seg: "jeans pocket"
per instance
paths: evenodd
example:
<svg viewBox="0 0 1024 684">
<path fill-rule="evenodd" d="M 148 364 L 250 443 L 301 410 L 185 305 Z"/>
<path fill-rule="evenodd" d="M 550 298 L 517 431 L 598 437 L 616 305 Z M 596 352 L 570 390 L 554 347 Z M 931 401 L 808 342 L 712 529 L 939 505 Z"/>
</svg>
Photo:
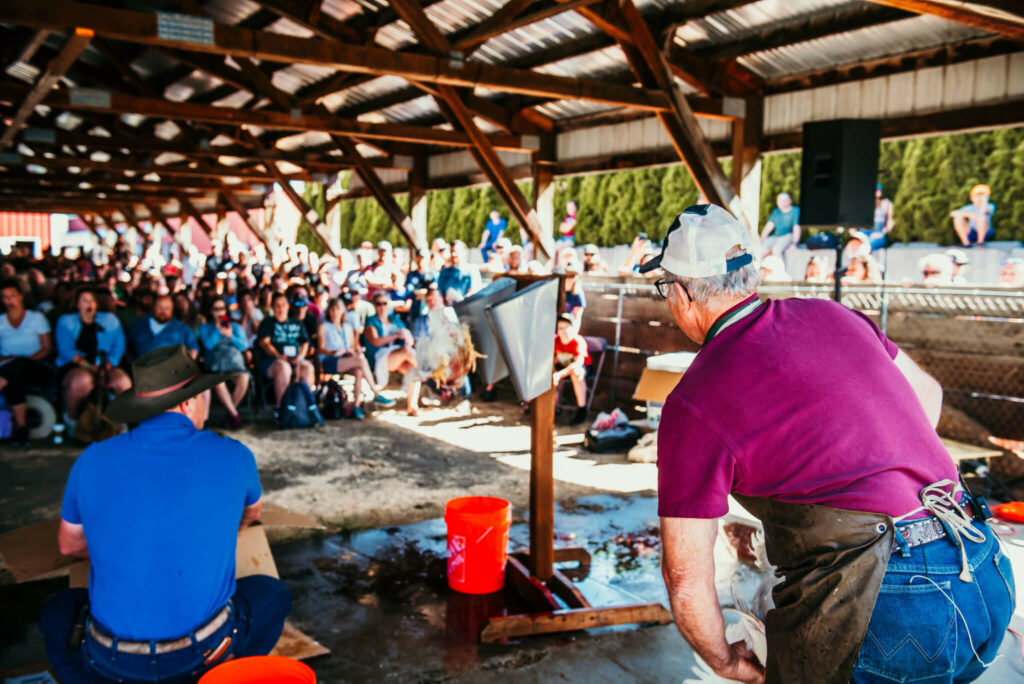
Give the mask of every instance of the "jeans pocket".
<svg viewBox="0 0 1024 684">
<path fill-rule="evenodd" d="M 950 581 L 933 583 L 921 581 L 913 584 L 882 584 L 858 659 L 858 667 L 877 676 L 899 682 L 910 682 L 948 674 L 953 671 L 956 645 L 956 626 L 954 609 L 947 597 L 951 592 Z"/>
<path fill-rule="evenodd" d="M 1011 604 L 1011 614 L 1016 612 L 1016 597 L 1015 582 L 1010 560 L 1002 552 L 1002 550 L 997 548 L 993 558 L 997 571 L 1003 580 L 1007 590 Z"/>
</svg>

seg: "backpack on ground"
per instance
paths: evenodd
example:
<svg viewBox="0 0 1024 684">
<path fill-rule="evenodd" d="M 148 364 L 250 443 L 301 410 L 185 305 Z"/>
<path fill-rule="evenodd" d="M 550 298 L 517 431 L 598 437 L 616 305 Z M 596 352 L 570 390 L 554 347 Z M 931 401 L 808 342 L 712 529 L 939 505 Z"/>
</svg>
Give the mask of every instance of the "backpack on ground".
<svg viewBox="0 0 1024 684">
<path fill-rule="evenodd" d="M 279 427 L 286 429 L 306 428 L 324 425 L 324 420 L 317 406 L 314 396 L 306 383 L 301 381 L 291 383 L 286 389 L 281 401 L 279 416 Z"/>
<path fill-rule="evenodd" d="M 325 420 L 337 420 L 350 417 L 352 412 L 351 407 L 348 402 L 346 392 L 336 380 L 329 380 L 324 386 L 322 393 L 322 414 Z"/>
</svg>

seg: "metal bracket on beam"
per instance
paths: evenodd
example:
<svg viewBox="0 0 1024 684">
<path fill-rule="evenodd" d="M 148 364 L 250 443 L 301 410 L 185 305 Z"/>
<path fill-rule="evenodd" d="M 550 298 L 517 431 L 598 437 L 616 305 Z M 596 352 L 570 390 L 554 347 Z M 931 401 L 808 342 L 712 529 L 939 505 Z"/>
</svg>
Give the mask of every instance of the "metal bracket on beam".
<svg viewBox="0 0 1024 684">
<path fill-rule="evenodd" d="M 52 144 L 56 142 L 56 133 L 53 129 L 49 129 L 34 127 L 28 127 L 22 130 L 22 137 L 25 142 L 30 142 Z"/>
<path fill-rule="evenodd" d="M 743 98 L 731 97 L 724 97 L 722 100 L 722 112 L 723 116 L 738 118 L 746 118 L 746 103 Z"/>
<path fill-rule="evenodd" d="M 69 101 L 72 106 L 80 106 L 107 109 L 111 108 L 111 91 L 102 89 L 74 87 L 69 89 Z"/>
</svg>

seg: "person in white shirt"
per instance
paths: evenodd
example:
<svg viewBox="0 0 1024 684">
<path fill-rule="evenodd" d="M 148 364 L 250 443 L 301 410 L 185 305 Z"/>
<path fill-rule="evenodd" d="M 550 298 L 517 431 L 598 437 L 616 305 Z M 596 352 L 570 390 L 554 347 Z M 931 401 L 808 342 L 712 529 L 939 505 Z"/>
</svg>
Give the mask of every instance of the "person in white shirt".
<svg viewBox="0 0 1024 684">
<path fill-rule="evenodd" d="M 27 389 L 33 385 L 48 385 L 54 382 L 53 370 L 45 361 L 52 349 L 51 328 L 45 316 L 37 311 L 27 310 L 24 305 L 24 296 L 19 281 L 11 279 L 0 283 L 0 294 L 5 311 L 0 317 L 0 391 L 12 413 L 13 421 L 12 441 L 18 445 L 28 441 L 28 429 L 26 419 L 26 405 Z"/>
</svg>

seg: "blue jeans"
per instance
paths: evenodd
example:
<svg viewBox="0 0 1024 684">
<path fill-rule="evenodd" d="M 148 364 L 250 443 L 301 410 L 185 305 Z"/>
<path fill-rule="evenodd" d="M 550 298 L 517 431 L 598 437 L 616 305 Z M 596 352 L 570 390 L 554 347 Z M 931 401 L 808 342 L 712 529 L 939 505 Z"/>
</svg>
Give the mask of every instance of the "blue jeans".
<svg viewBox="0 0 1024 684">
<path fill-rule="evenodd" d="M 86 683 L 99 684 L 115 681 L 159 682 L 169 684 L 183 684 L 196 681 L 203 672 L 225 661 L 231 653 L 235 658 L 269 653 L 279 639 L 285 620 L 291 609 L 291 597 L 288 588 L 277 578 L 256 575 L 237 580 L 237 588 L 232 600 L 232 614 L 225 624 L 205 639 L 180 650 L 153 656 L 124 653 L 105 648 L 87 635 L 77 651 L 68 651 L 67 642 L 80 606 L 88 601 L 88 592 L 84 589 L 69 589 L 54 596 L 44 607 L 40 621 L 48 659 L 62 684 Z M 231 645 L 219 659 L 207 665 L 204 660 L 227 636 L 232 638 Z"/>
<path fill-rule="evenodd" d="M 973 576 L 973 583 L 960 580 L 961 553 L 950 538 L 940 539 L 908 550 L 906 555 L 897 548 L 891 556 L 852 679 L 853 684 L 892 682 L 919 682 L 936 683 L 969 682 L 981 676 L 987 664 L 995 658 L 1015 607 L 1015 586 L 1009 559 L 1004 556 L 992 530 L 976 521 L 973 526 L 985 533 L 985 541 L 977 543 L 964 540 Z"/>
</svg>

